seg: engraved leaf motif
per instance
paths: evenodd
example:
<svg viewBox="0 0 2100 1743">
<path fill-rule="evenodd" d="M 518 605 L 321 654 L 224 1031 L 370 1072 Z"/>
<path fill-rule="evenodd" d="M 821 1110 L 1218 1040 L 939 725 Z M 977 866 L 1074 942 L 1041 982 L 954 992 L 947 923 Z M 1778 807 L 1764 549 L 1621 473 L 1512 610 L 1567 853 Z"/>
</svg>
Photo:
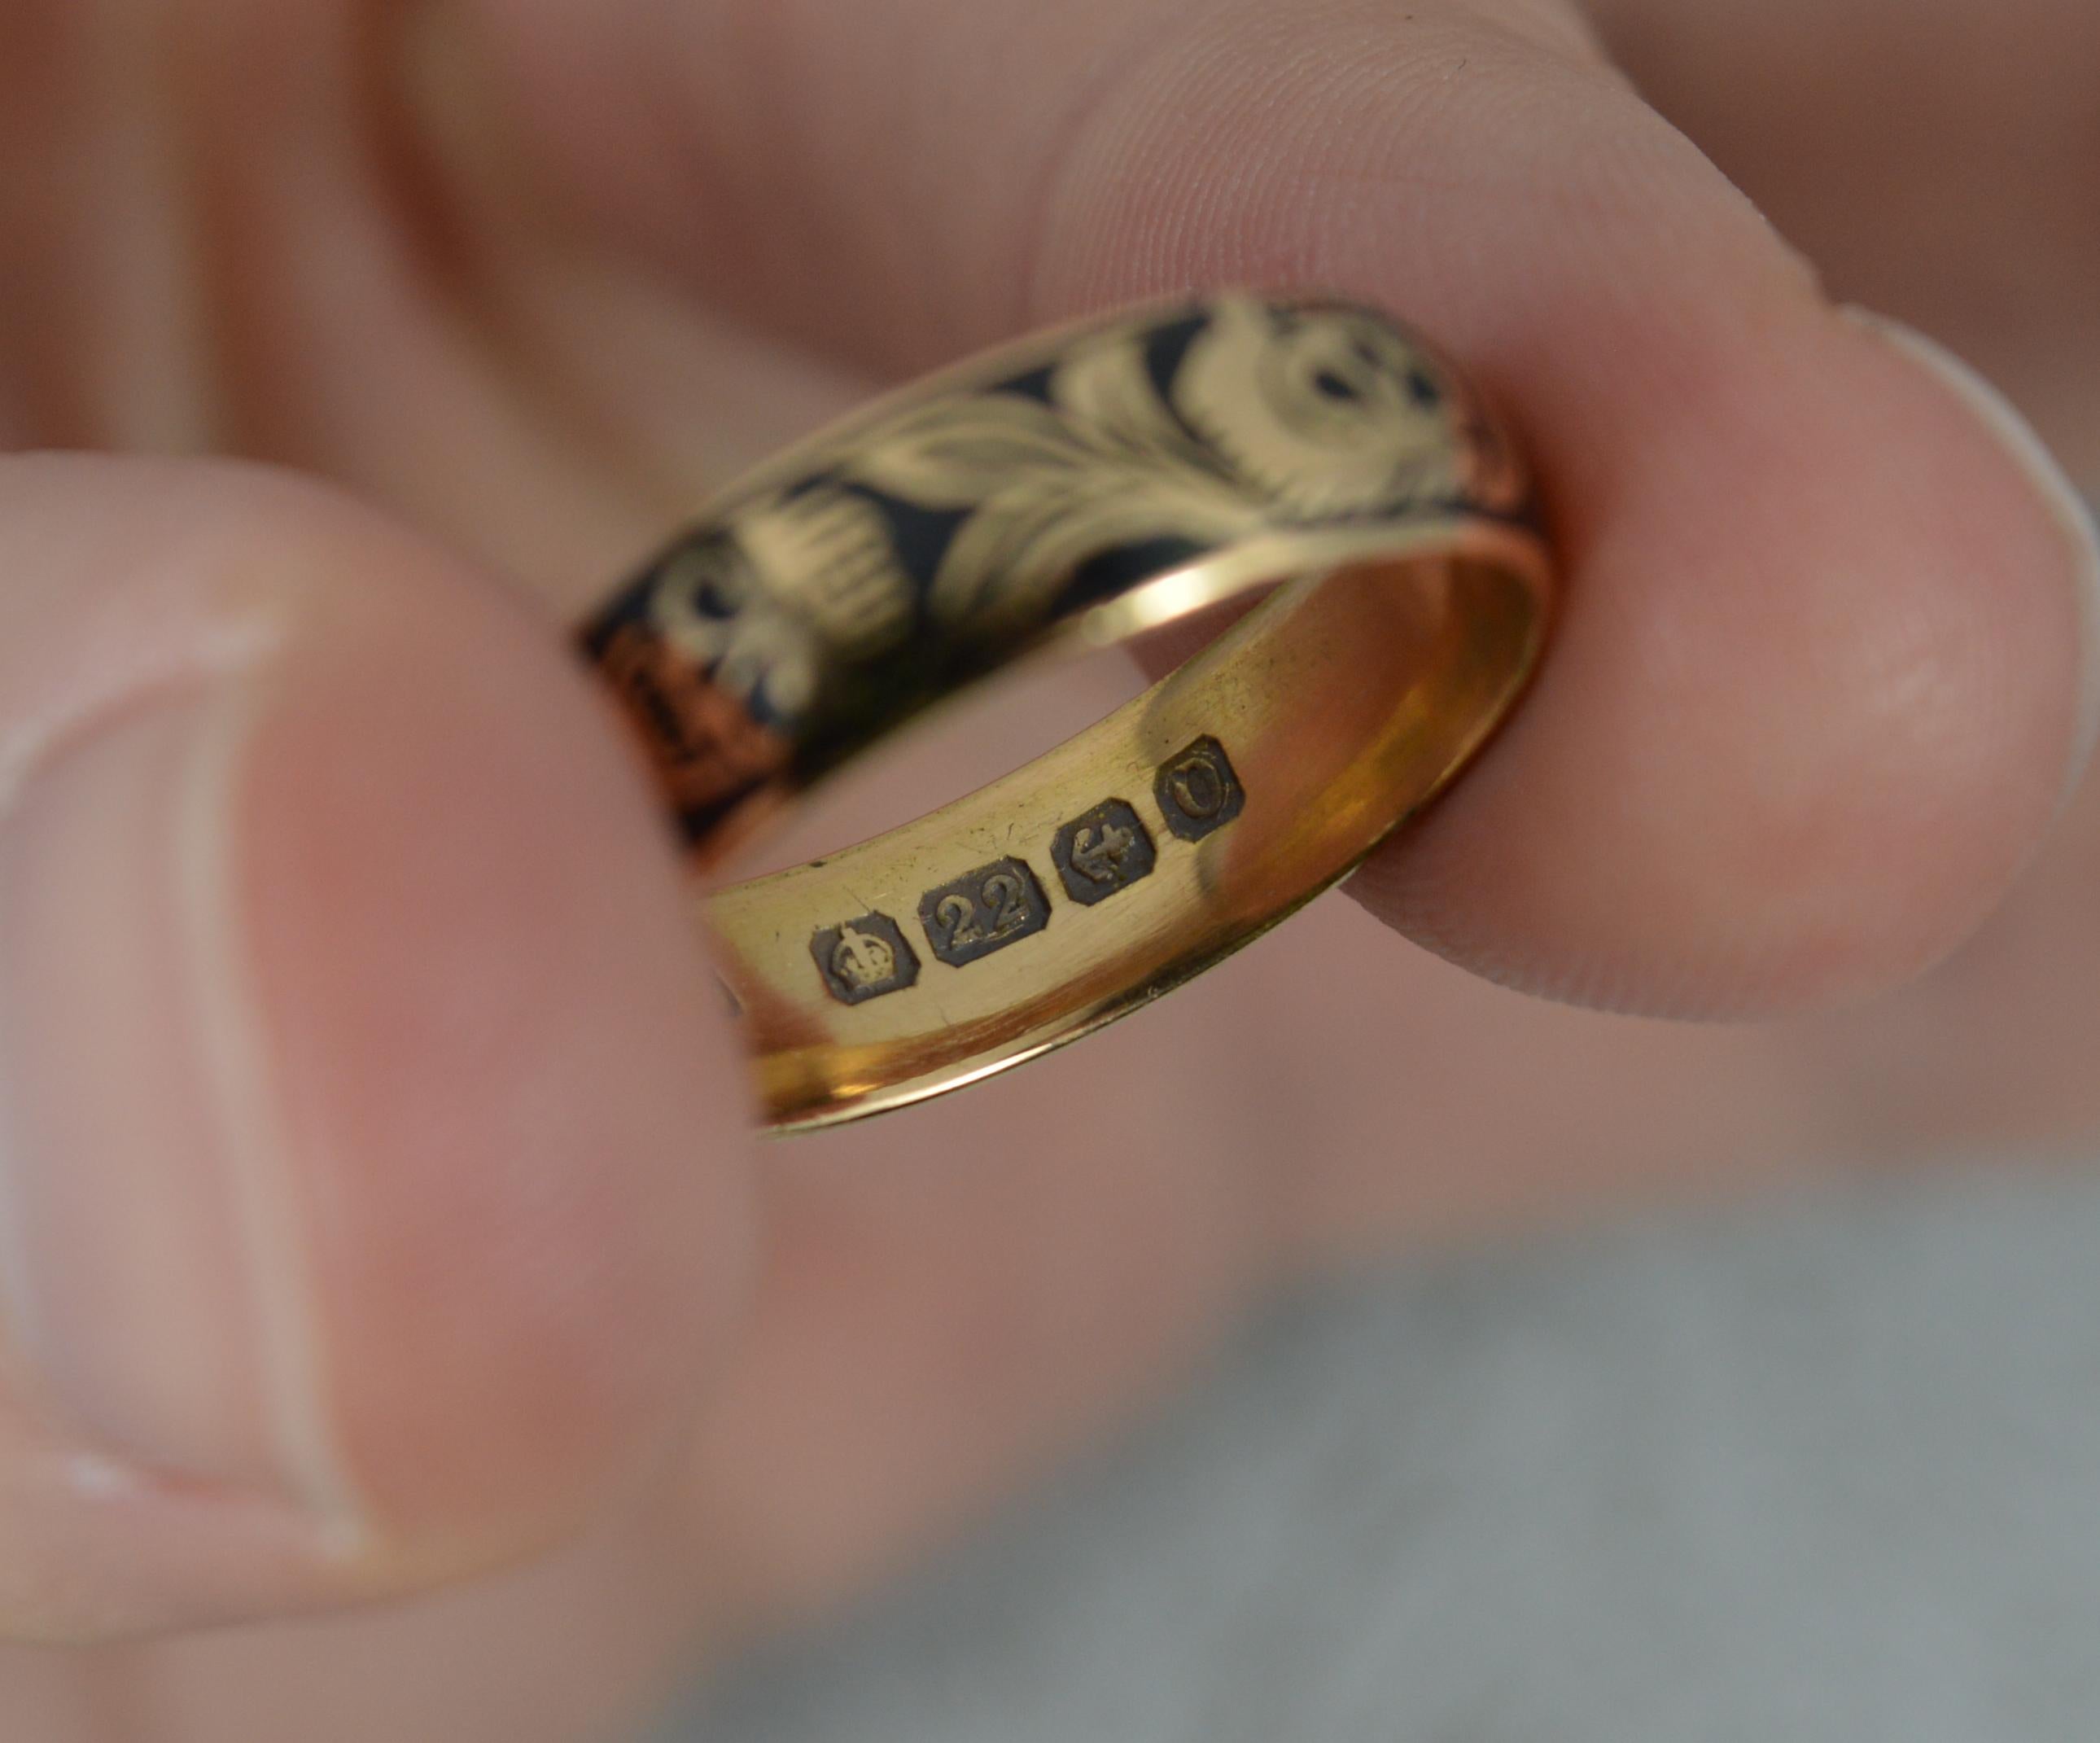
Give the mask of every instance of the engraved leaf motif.
<svg viewBox="0 0 2100 1743">
<path fill-rule="evenodd" d="M 931 509 L 959 510 L 1021 487 L 1041 474 L 1054 474 L 1084 466 L 1089 457 L 1088 444 L 1050 406 L 1014 395 L 990 393 L 961 403 L 940 402 L 908 413 L 883 430 L 881 439 L 852 457 L 846 469 L 852 477 L 886 494 Z"/>
<path fill-rule="evenodd" d="M 1010 491 L 992 500 L 960 531 L 934 577 L 929 602 L 935 614 L 948 623 L 972 621 L 988 629 L 1016 627 L 1041 616 L 1045 606 L 1086 562 L 1111 550 L 1167 536 L 1208 545 L 1260 527 L 1260 505 L 1237 495 L 1223 482 L 1198 473 L 1180 478 L 1164 469 L 1138 476 L 1120 466 L 1078 472 L 1061 479 L 1037 481 L 1027 492 Z"/>
<path fill-rule="evenodd" d="M 1170 404 L 1147 362 L 1149 329 L 1119 329 L 1074 342 L 1049 378 L 1048 401 L 1006 389 L 906 410 L 842 462 L 840 475 L 917 507 L 965 514 L 933 576 L 928 605 L 942 623 L 994 636 L 1024 632 L 1055 611 L 1061 593 L 1087 562 L 1117 549 L 1168 539 L 1211 546 L 1288 518 L 1310 519 L 1388 511 L 1444 483 L 1446 410 L 1413 346 L 1381 324 L 1344 309 L 1277 312 L 1255 298 L 1224 298 L 1189 348 Z"/>
<path fill-rule="evenodd" d="M 885 429 L 882 440 L 850 463 L 853 477 L 923 507 L 975 510 L 957 533 L 933 577 L 929 604 L 942 621 L 997 633 L 1040 618 L 1074 573 L 1089 559 L 1120 547 L 1171 536 L 1207 545 L 1260 526 L 1262 512 L 1253 494 L 1214 467 L 1158 395 L 1136 336 L 1118 333 L 1075 347 L 1052 377 L 1050 404 L 1005 391 L 925 408 Z"/>
<path fill-rule="evenodd" d="M 1146 367 L 1142 343 L 1135 334 L 1105 334 L 1075 346 L 1057 371 L 1052 391 L 1065 417 L 1092 433 L 1095 449 L 1133 453 L 1156 461 L 1176 457 L 1199 466 L 1207 458 L 1160 396 Z"/>
</svg>

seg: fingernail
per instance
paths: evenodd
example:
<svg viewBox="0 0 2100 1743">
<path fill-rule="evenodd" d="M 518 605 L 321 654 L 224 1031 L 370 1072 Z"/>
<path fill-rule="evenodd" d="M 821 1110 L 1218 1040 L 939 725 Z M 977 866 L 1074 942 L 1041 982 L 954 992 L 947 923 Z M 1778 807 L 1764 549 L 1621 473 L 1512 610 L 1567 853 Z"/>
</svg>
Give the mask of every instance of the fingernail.
<svg viewBox="0 0 2100 1743">
<path fill-rule="evenodd" d="M 1847 319 L 1891 345 L 1949 388 L 1973 413 L 2027 478 L 2061 531 L 2069 554 L 2083 624 L 2085 649 L 2080 709 L 2071 781 L 2076 786 L 2100 739 L 2100 533 L 2089 504 L 2037 432 L 2001 390 L 1955 353 L 1914 329 L 1870 311 L 1852 307 L 1842 311 Z"/>
<path fill-rule="evenodd" d="M 0 1300 L 5 1326 L 58 1431 L 74 1445 L 150 1479 L 213 1485 L 304 1510 L 335 1543 L 354 1533 L 359 1511 L 330 1423 L 303 1215 L 273 1101 L 267 1028 L 253 994 L 240 903 L 238 803 L 240 770 L 262 709 L 260 673 L 229 669 L 163 689 L 61 735 L 0 798 Z"/>
</svg>

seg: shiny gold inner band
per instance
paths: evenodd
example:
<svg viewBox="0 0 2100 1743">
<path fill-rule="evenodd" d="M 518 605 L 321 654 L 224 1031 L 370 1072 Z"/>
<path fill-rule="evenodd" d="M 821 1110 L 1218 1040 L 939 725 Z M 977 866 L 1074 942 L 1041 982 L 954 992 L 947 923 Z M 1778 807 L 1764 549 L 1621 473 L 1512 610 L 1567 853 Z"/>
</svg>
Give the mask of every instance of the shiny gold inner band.
<svg viewBox="0 0 2100 1743">
<path fill-rule="evenodd" d="M 1087 1033 L 1181 983 L 1267 929 L 1343 876 L 1455 774 L 1494 727 L 1533 664 L 1545 624 L 1542 586 L 1532 549 L 1504 535 L 1473 534 L 1470 554 L 1389 560 L 1289 585 L 1176 673 L 1101 722 L 1023 769 L 946 808 L 823 861 L 723 890 L 707 905 L 731 986 L 748 1025 L 765 1108 L 777 1127 L 804 1129 L 908 1104 L 1014 1065 Z"/>
</svg>

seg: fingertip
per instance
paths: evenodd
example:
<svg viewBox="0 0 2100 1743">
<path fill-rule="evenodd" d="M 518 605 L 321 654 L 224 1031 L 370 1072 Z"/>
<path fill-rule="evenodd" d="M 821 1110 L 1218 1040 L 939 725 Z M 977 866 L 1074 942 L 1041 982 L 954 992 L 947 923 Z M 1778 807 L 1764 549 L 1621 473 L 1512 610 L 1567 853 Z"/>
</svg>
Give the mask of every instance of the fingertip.
<svg viewBox="0 0 2100 1743">
<path fill-rule="evenodd" d="M 0 1571 L 0 1630 L 89 1633 L 298 1610 L 420 1588 L 534 1552 L 612 1503 L 671 1445 L 735 1320 L 753 1248 L 743 1070 L 704 962 L 681 865 L 634 758 L 556 626 L 428 545 L 315 486 L 242 469 L 55 459 L 0 463 L 0 1533 L 20 1550 Z"/>
<path fill-rule="evenodd" d="M 638 766 L 555 629 L 475 585 L 404 573 L 330 602 L 334 619 L 277 685 L 244 792 L 258 999 L 268 1013 L 287 1145 L 299 1159 L 324 1312 L 321 1355 L 350 1471 L 379 1531 L 430 1562 L 509 1555 L 571 1529 L 674 1431 L 733 1322 L 751 1262 L 748 1091 L 739 1053 L 700 948 L 691 896 Z"/>
<path fill-rule="evenodd" d="M 1612 1008 L 1682 1016 L 1776 1014 L 1860 998 L 1916 976 L 1950 953 L 1988 917 L 2040 845 L 2088 748 L 2089 551 L 2003 435 L 1908 355 L 1807 298 L 1756 333 L 1708 344 L 1679 400 L 1648 399 L 1625 428 L 1595 432 L 1612 484 L 1561 505 L 1567 608 L 1538 691 L 1500 748 L 1423 836 L 1378 861 L 1361 888 L 1373 908 L 1458 961 L 1524 989 Z M 1539 459 L 1550 475 L 1570 429 L 1549 430 Z"/>
<path fill-rule="evenodd" d="M 2036 505 L 2061 538 L 2069 569 L 2082 666 L 2076 726 L 2065 783 L 2067 797 L 2079 789 L 2100 736 L 2100 532 L 2093 507 L 2031 422 L 2001 389 L 1950 349 L 1917 329 L 1854 305 L 1840 309 L 1840 315 L 1886 344 L 1943 387 L 1995 441 L 2002 460 L 2027 483 Z"/>
</svg>

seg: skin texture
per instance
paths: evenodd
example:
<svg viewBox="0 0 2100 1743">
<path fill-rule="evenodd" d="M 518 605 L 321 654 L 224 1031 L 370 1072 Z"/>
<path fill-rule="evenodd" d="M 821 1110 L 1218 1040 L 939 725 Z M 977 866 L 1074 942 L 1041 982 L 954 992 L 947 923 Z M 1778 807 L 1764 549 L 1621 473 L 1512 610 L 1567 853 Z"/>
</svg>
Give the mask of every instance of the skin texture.
<svg viewBox="0 0 2100 1743">
<path fill-rule="evenodd" d="M 307 1739 L 564 1740 L 610 1733 L 681 1667 L 867 1586 L 1162 1393 L 1267 1287 L 1308 1269 L 1651 1201 L 1763 1190 L 1844 1158 L 1904 1165 L 1981 1142 L 2070 1151 L 2094 1136 L 2100 796 L 2072 799 L 2089 685 L 2079 553 L 1988 426 L 1904 350 L 1833 311 L 1853 298 L 1926 325 L 1992 373 L 2089 480 L 2099 466 L 2089 68 L 2100 20 L 2080 0 L 2019 0 L 2018 22 L 1934 0 L 1609 0 L 1586 17 L 1546 0 L 1114 0 L 1026 7 L 976 0 L 463 0 L 408 7 L 266 0 L 22 0 L 0 19 L 0 440 L 164 458 L 0 458 L 0 1066 L 11 1085 L 0 1367 L 0 1710 L 38 1741 L 274 1738 L 294 1700 Z M 1401 311 L 1454 350 L 1509 408 L 1540 466 L 1569 578 L 1566 623 L 1538 692 L 1485 766 L 1356 889 L 1114 1036 L 911 1116 L 753 1157 L 737 1070 L 664 839 L 620 739 L 562 654 L 558 625 L 724 474 L 885 382 L 1039 322 L 1176 285 L 1325 284 Z M 1129 683 L 1094 670 L 844 792 L 820 826 L 837 840 L 1005 766 Z M 293 1629 L 281 1618 L 429 1588 L 440 1595 Z"/>
</svg>

